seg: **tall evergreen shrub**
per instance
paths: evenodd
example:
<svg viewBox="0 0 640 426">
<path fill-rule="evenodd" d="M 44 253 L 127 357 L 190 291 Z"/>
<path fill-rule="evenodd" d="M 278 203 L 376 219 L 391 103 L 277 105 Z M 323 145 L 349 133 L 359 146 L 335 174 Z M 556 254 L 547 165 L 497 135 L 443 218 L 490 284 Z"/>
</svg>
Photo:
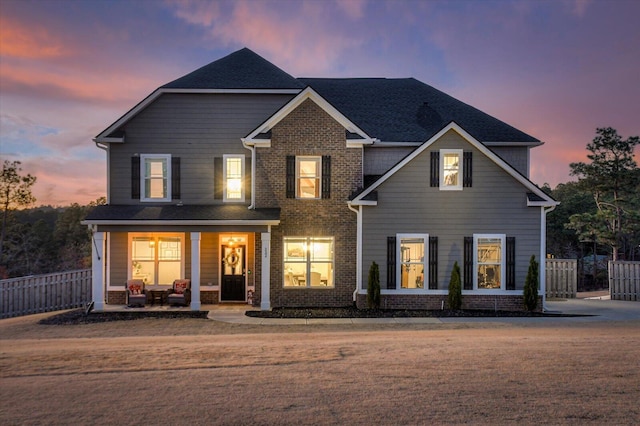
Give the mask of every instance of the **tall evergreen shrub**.
<svg viewBox="0 0 640 426">
<path fill-rule="evenodd" d="M 380 280 L 379 267 L 376 262 L 372 262 L 372 264 L 370 267 L 368 276 L 367 295 L 367 304 L 370 309 L 373 308 L 378 309 L 380 306 Z"/>
<path fill-rule="evenodd" d="M 538 278 L 539 264 L 535 259 L 535 255 L 531 255 L 528 271 L 526 278 L 523 292 L 524 304 L 525 309 L 529 311 L 535 311 L 537 307 L 538 299 L 538 286 L 539 276 Z"/>
<path fill-rule="evenodd" d="M 448 300 L 449 309 L 456 310 L 461 309 L 462 303 L 462 296 L 461 292 L 462 288 L 461 283 L 461 277 L 460 268 L 456 260 L 454 264 L 450 279 L 449 285 Z"/>
</svg>

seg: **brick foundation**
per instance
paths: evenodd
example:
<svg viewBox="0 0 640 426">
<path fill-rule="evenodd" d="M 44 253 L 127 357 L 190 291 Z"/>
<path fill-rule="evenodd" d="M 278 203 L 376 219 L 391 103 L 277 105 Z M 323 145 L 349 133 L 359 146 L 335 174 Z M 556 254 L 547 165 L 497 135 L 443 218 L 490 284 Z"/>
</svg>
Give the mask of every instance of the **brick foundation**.
<svg viewBox="0 0 640 426">
<path fill-rule="evenodd" d="M 386 309 L 422 309 L 435 310 L 442 309 L 444 302 L 444 309 L 447 309 L 447 301 L 448 295 L 381 295 L 381 308 Z M 510 296 L 508 295 L 462 295 L 462 309 L 475 310 L 491 310 L 514 311 L 520 311 L 524 310 L 523 296 L 519 295 Z M 357 295 L 357 306 L 362 309 L 366 307 L 366 295 Z M 537 312 L 542 312 L 542 298 L 539 297 Z"/>
</svg>

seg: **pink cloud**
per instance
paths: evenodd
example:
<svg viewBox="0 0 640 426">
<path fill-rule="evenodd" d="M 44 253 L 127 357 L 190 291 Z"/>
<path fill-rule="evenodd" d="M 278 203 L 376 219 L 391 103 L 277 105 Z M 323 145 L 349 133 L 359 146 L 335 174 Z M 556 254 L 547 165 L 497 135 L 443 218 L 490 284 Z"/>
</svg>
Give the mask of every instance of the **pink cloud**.
<svg viewBox="0 0 640 426">
<path fill-rule="evenodd" d="M 364 10 L 366 6 L 366 0 L 335 0 L 337 5 L 339 9 L 347 15 L 350 19 L 354 20 L 358 20 L 363 18 L 364 14 Z"/>
<path fill-rule="evenodd" d="M 37 26 L 22 26 L 17 22 L 9 18 L 4 15 L 0 15 L 0 46 L 2 46 L 2 57 L 29 58 L 47 58 L 67 56 L 72 53 L 67 45 L 54 33 L 43 27 Z"/>
</svg>

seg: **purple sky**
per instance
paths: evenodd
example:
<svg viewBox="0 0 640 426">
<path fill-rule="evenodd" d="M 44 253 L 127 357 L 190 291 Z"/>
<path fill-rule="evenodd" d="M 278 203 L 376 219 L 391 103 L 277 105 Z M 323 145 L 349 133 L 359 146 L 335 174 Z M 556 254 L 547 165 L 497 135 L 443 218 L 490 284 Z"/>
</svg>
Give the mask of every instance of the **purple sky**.
<svg viewBox="0 0 640 426">
<path fill-rule="evenodd" d="M 640 0 L 416 1 L 333 0 L 286 1 L 94 0 L 60 0 L 32 1 L 2 0 L 0 7 L 0 158 L 21 161 L 24 170 L 39 177 L 33 191 L 39 204 L 66 205 L 73 202 L 84 204 L 106 194 L 105 153 L 94 146 L 92 138 L 159 86 L 238 49 L 248 47 L 295 77 L 414 77 L 484 111 L 545 142 L 544 146 L 532 150 L 531 178 L 536 184 L 569 182 L 569 162 L 586 161 L 586 144 L 593 139 L 597 127 L 615 127 L 624 138 L 640 134 Z"/>
</svg>

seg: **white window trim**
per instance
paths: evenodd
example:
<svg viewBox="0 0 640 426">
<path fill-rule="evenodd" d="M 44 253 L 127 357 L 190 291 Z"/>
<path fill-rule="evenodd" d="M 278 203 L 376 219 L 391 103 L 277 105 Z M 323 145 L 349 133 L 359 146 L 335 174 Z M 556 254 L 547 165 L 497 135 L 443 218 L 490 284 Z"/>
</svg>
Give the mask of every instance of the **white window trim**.
<svg viewBox="0 0 640 426">
<path fill-rule="evenodd" d="M 473 290 L 481 292 L 482 294 L 494 292 L 500 292 L 505 291 L 506 287 L 505 283 L 506 273 L 506 234 L 474 234 L 473 237 Z M 500 284 L 500 288 L 492 289 L 486 289 L 478 288 L 478 240 L 483 238 L 500 239 L 501 241 L 501 252 L 500 275 L 501 279 Z"/>
<path fill-rule="evenodd" d="M 402 257 L 401 255 L 402 239 L 419 238 L 423 239 L 424 249 L 423 267 L 424 271 L 423 277 L 429 277 L 428 263 L 429 255 L 429 234 L 417 233 L 398 233 L 396 236 L 396 290 L 389 290 L 395 294 L 402 292 L 410 292 L 408 293 L 424 292 L 428 292 L 428 286 L 426 283 L 426 279 L 423 280 L 423 288 L 402 288 L 401 276 L 402 272 Z"/>
<path fill-rule="evenodd" d="M 316 200 L 322 198 L 322 156 L 296 156 L 295 173 L 295 193 L 296 199 L 307 200 Z M 318 197 L 299 197 L 299 192 L 300 170 L 299 168 L 300 162 L 305 160 L 317 160 L 319 165 L 317 178 L 318 180 Z"/>
<path fill-rule="evenodd" d="M 133 233 L 128 233 L 127 246 L 127 258 L 128 260 L 127 279 L 131 279 L 133 273 L 132 266 L 132 245 L 133 239 L 139 237 L 160 238 L 164 237 L 173 238 L 180 238 L 181 248 L 180 273 L 181 277 L 176 277 L 176 279 L 183 278 L 185 277 L 185 249 L 186 239 L 184 233 L 166 233 L 162 232 L 154 233 Z M 164 285 L 171 284 L 173 283 L 160 283 L 157 285 Z M 157 257 L 154 262 L 158 262 Z M 151 286 L 156 284 L 147 284 Z"/>
<path fill-rule="evenodd" d="M 241 154 L 223 154 L 223 168 L 222 172 L 223 176 L 223 202 L 236 202 L 240 203 L 245 202 L 245 179 L 246 175 L 245 170 L 245 155 Z M 227 158 L 241 158 L 241 197 L 238 199 L 229 199 L 227 196 Z"/>
<path fill-rule="evenodd" d="M 171 154 L 140 154 L 140 202 L 169 202 L 172 200 L 171 193 L 172 176 L 171 175 Z M 166 160 L 167 164 L 167 174 L 166 178 L 167 182 L 167 191 L 164 198 L 150 198 L 146 197 L 146 173 L 145 162 L 147 159 Z"/>
<path fill-rule="evenodd" d="M 440 155 L 439 168 L 440 184 L 439 189 L 445 191 L 459 191 L 463 189 L 462 181 L 463 179 L 463 149 L 440 149 Z M 458 180 L 457 185 L 445 185 L 445 177 L 444 170 L 445 164 L 444 157 L 448 154 L 454 154 L 458 155 Z"/>
<path fill-rule="evenodd" d="M 335 245 L 336 241 L 334 236 L 285 236 L 283 239 L 283 260 L 282 265 L 283 267 L 282 284 L 283 289 L 287 290 L 304 289 L 335 289 L 335 269 L 336 265 L 335 254 Z M 309 281 L 306 283 L 304 287 L 286 286 L 287 272 L 284 267 L 286 255 L 286 246 L 285 242 L 289 239 L 294 240 L 304 240 L 308 248 L 309 240 L 314 238 L 323 238 L 332 240 L 333 249 L 332 266 L 331 270 L 332 274 L 330 278 L 332 285 L 322 286 L 311 286 Z M 307 270 L 307 275 L 310 271 L 311 264 L 309 250 L 307 249 L 305 253 L 305 262 Z"/>
</svg>

